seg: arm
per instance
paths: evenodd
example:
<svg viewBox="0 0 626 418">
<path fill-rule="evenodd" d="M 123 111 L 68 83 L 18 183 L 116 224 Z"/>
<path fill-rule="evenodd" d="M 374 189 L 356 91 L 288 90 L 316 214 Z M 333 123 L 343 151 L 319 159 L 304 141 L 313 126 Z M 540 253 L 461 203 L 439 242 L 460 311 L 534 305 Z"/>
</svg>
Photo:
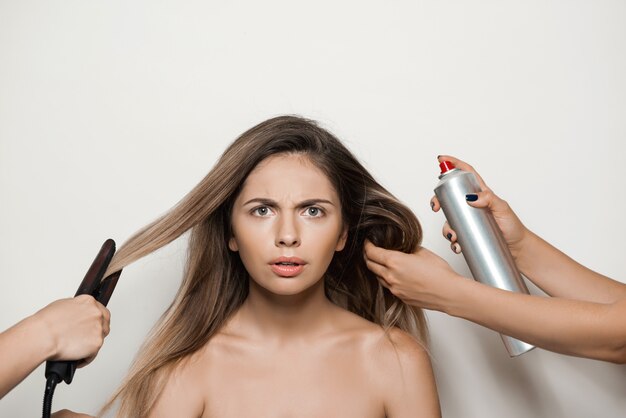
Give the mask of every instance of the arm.
<svg viewBox="0 0 626 418">
<path fill-rule="evenodd" d="M 391 418 L 432 418 L 441 417 L 439 401 L 435 381 L 429 356 L 425 349 L 408 334 L 397 329 L 392 329 L 390 333 L 391 341 L 385 341 L 384 355 L 380 367 L 380 375 L 377 379 L 382 385 L 382 392 L 384 400 L 386 417 Z"/>
<path fill-rule="evenodd" d="M 500 290 L 473 281 L 463 280 L 457 290 L 461 298 L 447 308 L 447 313 L 457 317 L 461 317 L 540 347 L 559 353 L 607 361 L 622 364 L 626 363 L 626 298 L 610 303 L 601 303 L 527 295 Z"/>
<path fill-rule="evenodd" d="M 518 267 L 521 272 L 549 295 L 571 299 L 577 299 L 593 302 L 610 304 L 626 298 L 626 285 L 595 272 L 580 264 L 566 255 L 532 232 L 527 230 L 526 236 L 515 259 Z"/>
<path fill-rule="evenodd" d="M 593 358 L 620 363 L 626 362 L 626 285 L 596 273 L 577 263 L 527 229 L 505 201 L 495 195 L 471 166 L 453 157 L 441 155 L 440 159 L 452 161 L 457 167 L 475 173 L 483 191 L 478 193 L 476 201 L 468 202 L 471 206 L 490 209 L 521 272 L 555 299 L 517 294 L 494 289 L 476 282 L 462 280 L 443 259 L 425 249 L 420 249 L 411 255 L 387 251 L 369 244 L 365 247 L 367 266 L 382 279 L 381 283 L 407 303 L 441 311 L 473 321 L 502 333 L 550 350 L 566 354 Z M 446 222 L 442 234 L 451 241 L 453 250 L 458 253 L 461 249 L 456 241 L 456 234 Z M 435 212 L 441 208 L 435 197 L 430 204 Z"/>
<path fill-rule="evenodd" d="M 74 298 L 55 301 L 35 314 L 23 320 L 0 335 L 0 358 L 12 360 L 0 362 L 0 399 L 33 371 L 38 365 L 47 360 L 60 360 L 89 359 L 82 365 L 86 364 L 94 358 L 102 344 L 105 336 L 109 333 L 109 311 L 90 296 L 81 296 Z"/>
<path fill-rule="evenodd" d="M 380 278 L 380 283 L 408 304 L 436 310 L 469 320 L 497 331 L 549 350 L 565 354 L 626 364 L 626 296 L 609 303 L 602 303 L 525 295 L 493 288 L 460 276 L 441 258 L 424 248 L 419 248 L 413 255 L 384 249 L 367 242 L 366 247 L 366 265 Z"/>
</svg>

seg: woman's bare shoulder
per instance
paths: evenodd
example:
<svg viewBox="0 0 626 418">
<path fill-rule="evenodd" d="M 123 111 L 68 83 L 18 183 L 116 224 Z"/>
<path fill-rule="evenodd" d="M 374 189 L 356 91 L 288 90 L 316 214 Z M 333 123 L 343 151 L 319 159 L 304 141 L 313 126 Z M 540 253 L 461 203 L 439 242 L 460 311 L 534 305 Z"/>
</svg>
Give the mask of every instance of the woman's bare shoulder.
<svg viewBox="0 0 626 418">
<path fill-rule="evenodd" d="M 164 388 L 158 399 L 151 417 L 180 416 L 202 416 L 207 401 L 208 385 L 213 374 L 219 374 L 219 367 L 227 356 L 232 356 L 241 346 L 236 336 L 218 332 L 213 336 L 198 350 L 186 356 L 175 364 L 168 375 Z"/>
<path fill-rule="evenodd" d="M 409 367 L 430 367 L 429 355 L 425 346 L 414 337 L 408 333 L 396 327 L 391 328 L 386 331 L 379 325 L 373 324 L 373 326 L 364 333 L 365 340 L 364 349 L 368 357 L 377 360 L 375 364 L 377 369 L 383 374 L 387 374 L 392 370 L 400 370 Z"/>
<path fill-rule="evenodd" d="M 338 332 L 346 342 L 350 342 L 353 349 L 357 350 L 369 359 L 376 362 L 367 361 L 382 373 L 388 373 L 390 367 L 408 367 L 409 363 L 416 365 L 417 367 L 424 366 L 430 367 L 429 356 L 425 347 L 414 336 L 394 326 L 386 331 L 382 326 L 365 319 L 358 315 L 342 309 L 337 315 L 336 325 Z"/>
<path fill-rule="evenodd" d="M 405 356 L 418 355 L 427 355 L 425 348 L 416 338 L 394 326 L 386 331 L 382 326 L 365 319 L 357 314 L 348 311 L 341 308 L 341 311 L 337 313 L 337 326 L 341 328 L 347 334 L 352 334 L 360 340 L 363 344 L 365 349 L 369 350 L 368 354 L 383 355 L 389 356 L 399 354 Z"/>
<path fill-rule="evenodd" d="M 198 389 L 201 378 L 195 366 L 200 360 L 197 355 L 193 354 L 171 366 L 162 391 L 159 395 L 153 408 L 150 412 L 149 418 L 155 418 L 175 416 L 201 416 L 204 409 L 204 397 L 202 391 Z"/>
<path fill-rule="evenodd" d="M 433 417 L 440 416 L 439 404 L 434 375 L 429 354 L 425 346 L 410 334 L 397 328 L 392 328 L 379 339 L 369 347 L 370 351 L 369 357 L 377 360 L 371 362 L 371 370 L 372 376 L 378 384 L 380 392 L 384 400 L 387 417 L 412 417 L 416 416 Z M 414 415 L 418 410 L 421 415 Z"/>
<path fill-rule="evenodd" d="M 412 335 L 396 327 L 385 330 L 379 325 L 366 320 L 355 314 L 349 313 L 344 317 L 347 331 L 346 335 L 352 335 L 353 348 L 368 376 L 368 381 L 373 382 L 375 391 L 381 398 L 385 406 L 386 416 L 391 417 L 439 417 L 440 413 L 437 391 L 429 354 L 427 348 Z"/>
</svg>

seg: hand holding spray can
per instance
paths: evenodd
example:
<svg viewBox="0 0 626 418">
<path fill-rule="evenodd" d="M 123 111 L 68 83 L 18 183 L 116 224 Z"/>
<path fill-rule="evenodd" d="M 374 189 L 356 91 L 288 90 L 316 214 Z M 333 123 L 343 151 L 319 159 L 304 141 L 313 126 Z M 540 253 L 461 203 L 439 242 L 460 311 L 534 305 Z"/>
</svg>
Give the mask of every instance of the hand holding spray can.
<svg viewBox="0 0 626 418">
<path fill-rule="evenodd" d="M 528 294 L 528 290 L 515 264 L 512 256 L 497 224 L 491 213 L 486 209 L 472 207 L 466 203 L 466 194 L 480 192 L 481 188 L 474 174 L 457 168 L 449 161 L 444 161 L 440 164 L 441 172 L 438 184 L 434 190 L 437 197 L 450 226 L 455 231 L 465 259 L 475 280 L 490 286 L 505 290 Z M 534 346 L 508 336 L 500 334 L 510 356 L 514 357 L 531 350 Z"/>
</svg>

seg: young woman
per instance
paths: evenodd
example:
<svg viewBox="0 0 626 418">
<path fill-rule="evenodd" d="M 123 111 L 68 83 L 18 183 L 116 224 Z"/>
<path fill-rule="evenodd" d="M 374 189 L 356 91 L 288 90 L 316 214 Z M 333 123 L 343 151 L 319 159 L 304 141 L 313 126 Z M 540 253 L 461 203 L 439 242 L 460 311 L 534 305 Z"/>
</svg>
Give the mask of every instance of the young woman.
<svg viewBox="0 0 626 418">
<path fill-rule="evenodd" d="M 104 410 L 119 402 L 118 417 L 322 417 L 361 418 L 440 417 L 437 393 L 429 358 L 425 348 L 427 332 L 423 311 L 403 303 L 380 284 L 365 265 L 363 247 L 366 239 L 382 247 L 410 253 L 420 244 L 421 228 L 413 213 L 382 187 L 335 137 L 311 121 L 289 115 L 268 120 L 243 133 L 224 153 L 210 173 L 171 211 L 136 234 L 117 253 L 108 272 L 115 271 L 158 249 L 191 229 L 187 267 L 179 292 L 138 355 L 130 373 Z"/>
</svg>

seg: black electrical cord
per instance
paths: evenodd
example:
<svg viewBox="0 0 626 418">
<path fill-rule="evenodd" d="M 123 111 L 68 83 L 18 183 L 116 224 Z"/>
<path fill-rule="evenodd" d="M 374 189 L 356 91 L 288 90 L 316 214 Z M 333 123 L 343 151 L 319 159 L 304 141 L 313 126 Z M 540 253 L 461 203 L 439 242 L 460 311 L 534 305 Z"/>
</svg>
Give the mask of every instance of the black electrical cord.
<svg viewBox="0 0 626 418">
<path fill-rule="evenodd" d="M 57 384 L 62 380 L 56 373 L 51 373 L 47 378 L 45 390 L 44 394 L 43 407 L 43 411 L 42 418 L 50 418 L 51 414 L 51 410 L 53 394 Z"/>
</svg>

